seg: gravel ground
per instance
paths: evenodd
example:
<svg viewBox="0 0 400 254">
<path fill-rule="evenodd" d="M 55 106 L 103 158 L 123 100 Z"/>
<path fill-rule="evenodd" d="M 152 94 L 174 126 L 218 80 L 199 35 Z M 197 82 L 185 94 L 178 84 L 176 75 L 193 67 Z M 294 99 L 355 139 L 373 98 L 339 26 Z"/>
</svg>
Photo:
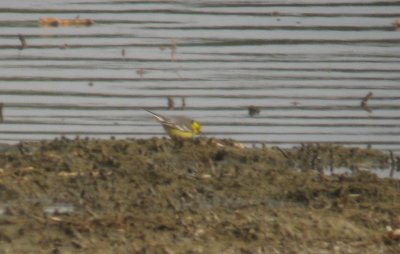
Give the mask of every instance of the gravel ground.
<svg viewBox="0 0 400 254">
<path fill-rule="evenodd" d="M 79 139 L 71 140 L 62 138 L 54 141 L 28 142 L 4 148 L 0 153 L 0 253 L 285 253 L 400 253 L 400 243 L 395 234 L 389 234 L 387 228 L 400 229 L 400 180 L 378 178 L 367 170 L 390 167 L 391 157 L 376 150 L 324 145 L 306 145 L 292 149 L 268 148 L 246 148 L 231 140 L 201 139 L 183 142 L 174 142 L 168 139 L 88 140 Z M 322 173 L 332 169 L 334 174 L 336 168 L 348 168 L 352 171 L 347 174 L 335 174 L 328 176 Z"/>
</svg>

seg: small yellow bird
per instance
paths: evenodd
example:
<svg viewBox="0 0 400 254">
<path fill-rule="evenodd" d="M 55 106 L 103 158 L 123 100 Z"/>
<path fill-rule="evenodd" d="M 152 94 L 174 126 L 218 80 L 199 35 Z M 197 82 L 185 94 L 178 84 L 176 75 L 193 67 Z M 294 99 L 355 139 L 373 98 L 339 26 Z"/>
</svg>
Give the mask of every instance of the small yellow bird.
<svg viewBox="0 0 400 254">
<path fill-rule="evenodd" d="M 201 133 L 201 126 L 200 122 L 196 121 L 184 116 L 176 116 L 166 117 L 148 110 L 145 110 L 154 116 L 157 120 L 163 127 L 167 134 L 173 139 L 190 139 L 195 135 Z"/>
</svg>

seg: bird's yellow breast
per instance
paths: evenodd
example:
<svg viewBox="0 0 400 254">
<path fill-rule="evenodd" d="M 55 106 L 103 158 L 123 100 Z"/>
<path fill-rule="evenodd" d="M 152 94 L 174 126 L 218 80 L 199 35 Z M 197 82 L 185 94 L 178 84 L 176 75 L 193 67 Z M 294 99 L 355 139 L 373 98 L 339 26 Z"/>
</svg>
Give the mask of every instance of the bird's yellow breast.
<svg viewBox="0 0 400 254">
<path fill-rule="evenodd" d="M 168 135 L 172 138 L 185 139 L 189 139 L 193 137 L 193 133 L 190 131 L 184 131 L 174 128 L 173 128 L 169 126 L 165 126 L 164 124 L 164 128 Z"/>
</svg>

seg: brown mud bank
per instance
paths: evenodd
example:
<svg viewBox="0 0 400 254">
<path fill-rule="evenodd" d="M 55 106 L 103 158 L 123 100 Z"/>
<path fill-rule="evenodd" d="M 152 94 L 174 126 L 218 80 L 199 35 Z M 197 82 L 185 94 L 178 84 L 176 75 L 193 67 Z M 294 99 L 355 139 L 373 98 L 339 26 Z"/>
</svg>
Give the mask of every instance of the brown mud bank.
<svg viewBox="0 0 400 254">
<path fill-rule="evenodd" d="M 400 242 L 396 237 L 396 232 L 388 233 L 388 226 L 394 230 L 400 228 L 400 180 L 381 178 L 368 172 L 368 169 L 385 168 L 391 163 L 390 156 L 374 150 L 332 146 L 312 145 L 284 150 L 276 148 L 241 148 L 228 141 L 202 139 L 178 143 L 166 139 L 130 140 L 60 140 L 24 143 L 0 153 L 0 253 L 400 253 Z M 342 167 L 351 169 L 353 173 L 328 176 L 321 172 Z"/>
</svg>

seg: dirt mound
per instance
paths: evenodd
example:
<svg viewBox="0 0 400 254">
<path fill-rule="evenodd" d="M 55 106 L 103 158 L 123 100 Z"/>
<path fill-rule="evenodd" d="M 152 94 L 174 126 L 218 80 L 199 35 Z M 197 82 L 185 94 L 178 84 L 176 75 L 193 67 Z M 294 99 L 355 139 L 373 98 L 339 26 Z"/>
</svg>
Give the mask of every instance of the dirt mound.
<svg viewBox="0 0 400 254">
<path fill-rule="evenodd" d="M 366 169 L 387 167 L 390 161 L 389 156 L 375 150 L 316 145 L 311 145 L 285 150 L 278 148 L 243 148 L 233 141 L 201 139 L 179 143 L 167 139 L 129 140 L 77 140 L 60 139 L 51 141 L 23 143 L 0 152 L 0 201 L 0 245 L 4 253 L 183 253 L 400 253 L 400 243 L 388 233 L 386 227 L 400 228 L 400 181 L 391 179 L 381 179 L 370 173 Z M 349 174 L 327 176 L 322 173 L 330 168 L 334 172 L 337 167 L 346 167 L 353 171 Z"/>
</svg>

